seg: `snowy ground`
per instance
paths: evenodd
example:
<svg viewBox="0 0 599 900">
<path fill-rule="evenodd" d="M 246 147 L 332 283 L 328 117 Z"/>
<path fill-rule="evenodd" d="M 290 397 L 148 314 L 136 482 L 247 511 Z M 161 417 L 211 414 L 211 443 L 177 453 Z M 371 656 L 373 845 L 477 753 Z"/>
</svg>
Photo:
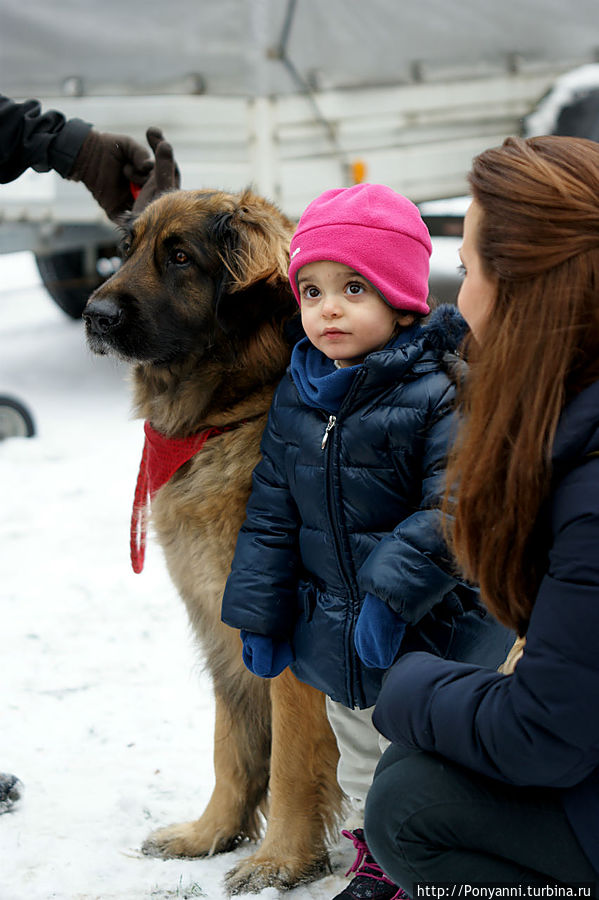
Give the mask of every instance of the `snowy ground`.
<svg viewBox="0 0 599 900">
<path fill-rule="evenodd" d="M 0 590 L 0 770 L 16 773 L 26 786 L 23 800 L 14 812 L 0 816 L 0 900 L 136 900 L 199 897 L 222 900 L 222 876 L 251 846 L 207 860 L 159 861 L 142 856 L 138 849 L 148 832 L 159 826 L 197 817 L 211 793 L 213 697 L 192 643 L 183 607 L 169 581 L 158 545 L 149 543 L 143 575 L 133 575 L 128 560 L 129 515 L 142 443 L 141 423 L 130 421 L 126 368 L 87 352 L 81 323 L 67 319 L 42 290 L 30 255 L 0 257 L 0 393 L 11 393 L 27 403 L 35 417 L 38 435 L 32 439 L 10 439 L 0 443 L 0 545 L 3 563 Z M 354 855 L 344 846 L 333 854 L 334 874 L 285 894 L 291 900 L 329 900 L 346 884 L 343 874 Z M 270 887 L 257 896 L 274 900 L 279 893 Z"/>
</svg>

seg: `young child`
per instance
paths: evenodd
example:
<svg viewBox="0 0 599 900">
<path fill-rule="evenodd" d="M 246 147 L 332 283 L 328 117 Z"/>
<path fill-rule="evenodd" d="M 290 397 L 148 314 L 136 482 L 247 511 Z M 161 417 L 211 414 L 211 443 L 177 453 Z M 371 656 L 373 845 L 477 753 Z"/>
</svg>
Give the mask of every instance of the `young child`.
<svg viewBox="0 0 599 900">
<path fill-rule="evenodd" d="M 438 506 L 446 454 L 452 433 L 454 384 L 445 371 L 467 329 L 454 307 L 439 307 L 425 324 L 431 239 L 415 205 L 383 185 L 361 184 L 351 188 L 327 191 L 307 206 L 291 243 L 289 275 L 306 335 L 294 348 L 288 373 L 276 391 L 262 444 L 262 460 L 255 470 L 252 491 L 223 600 L 223 622 L 241 629 L 244 662 L 257 676 L 276 677 L 288 664 L 296 676 L 327 694 L 327 712 L 340 749 L 338 779 L 360 816 L 382 748 L 370 717 L 386 670 L 401 653 L 418 648 L 495 667 L 503 660 L 512 636 L 483 611 L 476 592 L 456 579 L 442 538 Z M 360 862 L 350 870 L 357 875 L 339 898 L 395 898 L 398 887 L 387 880 L 368 852 L 360 828 L 343 833 L 354 841 Z"/>
</svg>

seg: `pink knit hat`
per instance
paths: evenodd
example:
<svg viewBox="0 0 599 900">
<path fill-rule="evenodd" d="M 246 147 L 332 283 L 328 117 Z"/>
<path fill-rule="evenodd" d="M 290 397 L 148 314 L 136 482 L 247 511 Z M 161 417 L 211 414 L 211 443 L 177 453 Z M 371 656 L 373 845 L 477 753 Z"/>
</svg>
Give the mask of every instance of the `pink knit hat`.
<svg viewBox="0 0 599 900">
<path fill-rule="evenodd" d="M 374 286 L 389 305 L 398 309 L 426 314 L 430 311 L 427 302 L 428 293 L 429 259 L 432 248 L 429 233 L 416 206 L 408 199 L 384 185 L 361 183 L 349 188 L 328 190 L 311 202 L 302 215 L 290 246 L 289 279 L 297 301 L 301 303 L 297 283 L 298 270 L 303 266 L 316 261 L 329 260 L 347 265 L 362 275 Z"/>
</svg>

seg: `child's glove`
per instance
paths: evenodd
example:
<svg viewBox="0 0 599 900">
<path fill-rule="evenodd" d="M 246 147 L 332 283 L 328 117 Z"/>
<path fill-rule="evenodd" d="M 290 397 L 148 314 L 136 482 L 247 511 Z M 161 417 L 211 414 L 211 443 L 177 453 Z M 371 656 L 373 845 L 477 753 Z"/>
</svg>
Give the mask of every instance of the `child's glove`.
<svg viewBox="0 0 599 900">
<path fill-rule="evenodd" d="M 241 630 L 240 635 L 243 642 L 242 656 L 245 665 L 255 675 L 265 678 L 272 678 L 277 676 L 295 659 L 292 650 L 288 642 L 284 641 L 277 641 L 267 636 Z"/>
<path fill-rule="evenodd" d="M 367 593 L 357 621 L 354 636 L 354 643 L 359 657 L 367 667 L 385 669 L 391 666 L 399 650 L 406 628 L 406 624 L 388 605 L 373 594 Z"/>
</svg>

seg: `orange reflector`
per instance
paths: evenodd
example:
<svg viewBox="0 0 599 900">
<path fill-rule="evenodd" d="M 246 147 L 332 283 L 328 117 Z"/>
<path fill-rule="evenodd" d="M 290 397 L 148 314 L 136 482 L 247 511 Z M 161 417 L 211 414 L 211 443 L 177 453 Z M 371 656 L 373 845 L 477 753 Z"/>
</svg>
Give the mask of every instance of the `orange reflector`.
<svg viewBox="0 0 599 900">
<path fill-rule="evenodd" d="M 367 173 L 367 167 L 365 161 L 357 159 L 350 164 L 350 172 L 353 184 L 358 184 L 365 181 Z"/>
</svg>

